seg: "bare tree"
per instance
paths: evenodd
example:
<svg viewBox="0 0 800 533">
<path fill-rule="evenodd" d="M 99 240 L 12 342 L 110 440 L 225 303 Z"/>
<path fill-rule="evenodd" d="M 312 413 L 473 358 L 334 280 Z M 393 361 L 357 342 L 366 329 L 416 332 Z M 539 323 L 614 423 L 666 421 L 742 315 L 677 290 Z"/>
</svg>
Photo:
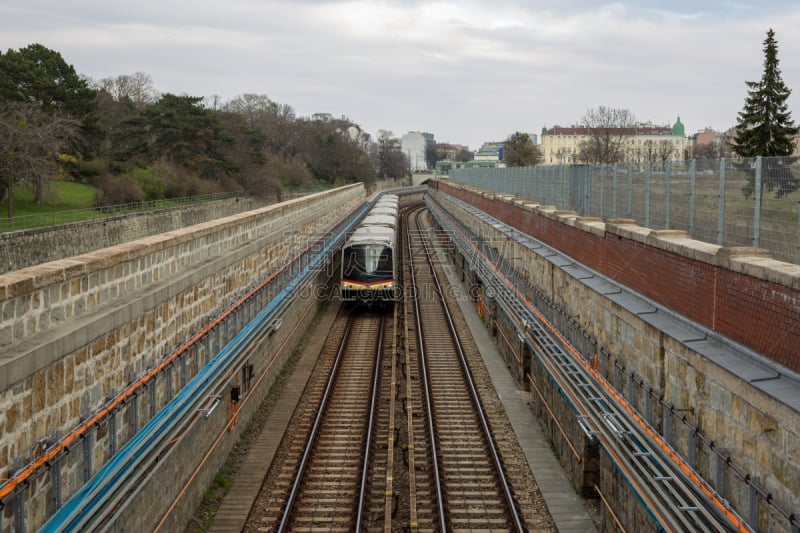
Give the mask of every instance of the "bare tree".
<svg viewBox="0 0 800 533">
<path fill-rule="evenodd" d="M 13 193 L 15 184 L 26 181 L 32 184 L 36 193 L 37 202 L 41 200 L 42 191 L 48 179 L 58 172 L 59 165 L 65 158 L 61 152 L 78 131 L 79 123 L 56 112 L 44 112 L 38 106 L 21 102 L 0 101 L 0 188 L 7 197 L 7 207 L 8 219 L 14 216 L 14 197 Z"/>
<path fill-rule="evenodd" d="M 99 89 L 108 93 L 117 101 L 122 101 L 127 100 L 139 107 L 153 103 L 158 99 L 158 94 L 153 84 L 151 76 L 142 72 L 137 72 L 131 75 L 121 75 L 114 77 L 104 78 L 93 84 Z"/>
<path fill-rule="evenodd" d="M 717 146 L 712 142 L 705 143 L 695 144 L 693 148 L 693 157 L 696 159 L 709 159 L 707 160 L 719 159 Z"/>
<path fill-rule="evenodd" d="M 587 129 L 588 140 L 583 143 L 580 148 L 579 159 L 586 162 L 593 163 L 610 164 L 624 160 L 623 142 L 626 136 L 636 124 L 636 119 L 631 110 L 601 106 L 595 109 L 589 109 L 582 119 L 583 123 Z"/>
<path fill-rule="evenodd" d="M 662 140 L 656 140 L 649 139 L 643 142 L 641 146 L 637 148 L 634 159 L 638 161 L 660 162 L 664 162 L 671 159 L 676 149 L 674 143 L 670 140 L 660 139 Z"/>
<path fill-rule="evenodd" d="M 384 179 L 399 179 L 410 173 L 408 169 L 408 161 L 405 155 L 401 152 L 399 139 L 393 137 L 392 131 L 383 130 L 379 130 L 378 134 L 377 149 L 377 159 L 376 166 L 378 169 L 378 175 Z"/>
<path fill-rule="evenodd" d="M 249 93 L 236 96 L 222 108 L 226 111 L 243 115 L 247 121 L 249 126 L 255 128 L 259 118 L 265 114 L 276 114 L 277 110 L 278 104 L 265 95 L 258 95 Z"/>
<path fill-rule="evenodd" d="M 558 163 L 575 163 L 576 155 L 570 149 L 565 147 L 560 147 L 556 152 L 555 157 Z"/>
</svg>

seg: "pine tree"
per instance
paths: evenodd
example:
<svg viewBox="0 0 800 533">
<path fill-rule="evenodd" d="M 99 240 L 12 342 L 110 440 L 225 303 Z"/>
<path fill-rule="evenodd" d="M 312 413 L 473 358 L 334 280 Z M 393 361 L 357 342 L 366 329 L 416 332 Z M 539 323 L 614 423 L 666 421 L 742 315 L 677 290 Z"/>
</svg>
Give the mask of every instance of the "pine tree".
<svg viewBox="0 0 800 533">
<path fill-rule="evenodd" d="M 769 29 L 764 43 L 764 70 L 761 80 L 757 82 L 747 81 L 748 93 L 743 109 L 738 115 L 739 119 L 732 149 L 741 157 L 782 157 L 789 156 L 795 151 L 792 136 L 797 134 L 799 129 L 794 124 L 786 102 L 791 92 L 782 79 L 777 54 L 778 48 L 773 29 Z M 798 188 L 798 181 L 780 161 L 766 160 L 761 185 L 768 190 L 776 190 L 779 197 Z M 743 189 L 747 197 L 753 191 L 753 182 Z"/>
</svg>

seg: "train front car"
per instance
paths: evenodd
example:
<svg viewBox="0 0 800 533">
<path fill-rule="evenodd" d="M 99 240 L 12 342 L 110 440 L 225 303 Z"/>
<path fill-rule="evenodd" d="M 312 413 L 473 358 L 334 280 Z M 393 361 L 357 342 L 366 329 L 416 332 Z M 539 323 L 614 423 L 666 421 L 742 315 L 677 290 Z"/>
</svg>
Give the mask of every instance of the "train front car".
<svg viewBox="0 0 800 533">
<path fill-rule="evenodd" d="M 395 228 L 385 225 L 362 225 L 357 228 L 349 238 L 342 251 L 341 298 L 346 301 L 355 301 L 371 303 L 396 301 L 397 297 L 395 254 Z"/>
</svg>

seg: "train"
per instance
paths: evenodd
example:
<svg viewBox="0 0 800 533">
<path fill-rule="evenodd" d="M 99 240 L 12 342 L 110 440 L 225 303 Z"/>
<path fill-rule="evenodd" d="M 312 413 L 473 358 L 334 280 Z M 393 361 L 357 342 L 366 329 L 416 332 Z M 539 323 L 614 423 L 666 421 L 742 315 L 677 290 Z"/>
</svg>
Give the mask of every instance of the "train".
<svg viewBox="0 0 800 533">
<path fill-rule="evenodd" d="M 397 281 L 397 252 L 396 254 L 399 208 L 399 197 L 393 194 L 384 194 L 374 204 L 346 240 L 342 248 L 340 287 L 340 296 L 344 301 L 374 304 L 393 302 L 399 298 L 399 289 Z"/>
</svg>

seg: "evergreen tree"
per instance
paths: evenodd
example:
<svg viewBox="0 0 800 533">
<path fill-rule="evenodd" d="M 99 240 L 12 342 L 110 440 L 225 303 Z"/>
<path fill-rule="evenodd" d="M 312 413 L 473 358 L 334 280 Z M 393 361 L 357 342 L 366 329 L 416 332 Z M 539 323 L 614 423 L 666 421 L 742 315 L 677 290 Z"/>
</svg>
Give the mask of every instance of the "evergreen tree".
<svg viewBox="0 0 800 533">
<path fill-rule="evenodd" d="M 749 91 L 743 109 L 739 114 L 733 146 L 734 152 L 743 157 L 751 157 L 762 156 L 772 158 L 789 156 L 794 152 L 793 135 L 798 134 L 798 128 L 794 124 L 786 102 L 791 92 L 782 79 L 777 54 L 778 48 L 773 29 L 769 29 L 764 43 L 764 70 L 761 80 L 757 82 L 751 81 L 746 82 Z M 779 197 L 798 188 L 800 183 L 786 166 L 788 161 L 770 159 L 764 161 L 762 172 L 762 187 L 775 192 Z M 754 185 L 752 178 L 743 191 L 747 197 L 753 192 Z"/>
<path fill-rule="evenodd" d="M 794 126 L 786 101 L 791 93 L 782 79 L 777 56 L 777 43 L 774 37 L 774 31 L 770 29 L 764 42 L 764 70 L 761 80 L 757 82 L 746 82 L 749 89 L 744 108 L 739 114 L 734 147 L 736 153 L 744 157 L 769 156 L 788 156 L 794 151 L 791 136 L 798 132 L 798 128 Z"/>
<path fill-rule="evenodd" d="M 66 63 L 61 54 L 40 44 L 31 44 L 18 50 L 9 49 L 5 54 L 0 53 L 0 99 L 4 101 L 14 101 L 37 105 L 44 112 L 50 113 L 57 110 L 81 122 L 81 135 L 83 139 L 80 146 L 75 147 L 89 157 L 89 145 L 96 142 L 103 134 L 97 123 L 98 119 L 95 99 L 96 91 L 90 88 L 86 80 L 77 74 L 73 66 Z"/>
<path fill-rule="evenodd" d="M 539 153 L 537 147 L 535 146 L 527 133 L 516 132 L 507 138 L 503 145 L 504 151 L 503 157 L 508 167 L 523 167 L 536 165 L 539 161 Z"/>
</svg>

